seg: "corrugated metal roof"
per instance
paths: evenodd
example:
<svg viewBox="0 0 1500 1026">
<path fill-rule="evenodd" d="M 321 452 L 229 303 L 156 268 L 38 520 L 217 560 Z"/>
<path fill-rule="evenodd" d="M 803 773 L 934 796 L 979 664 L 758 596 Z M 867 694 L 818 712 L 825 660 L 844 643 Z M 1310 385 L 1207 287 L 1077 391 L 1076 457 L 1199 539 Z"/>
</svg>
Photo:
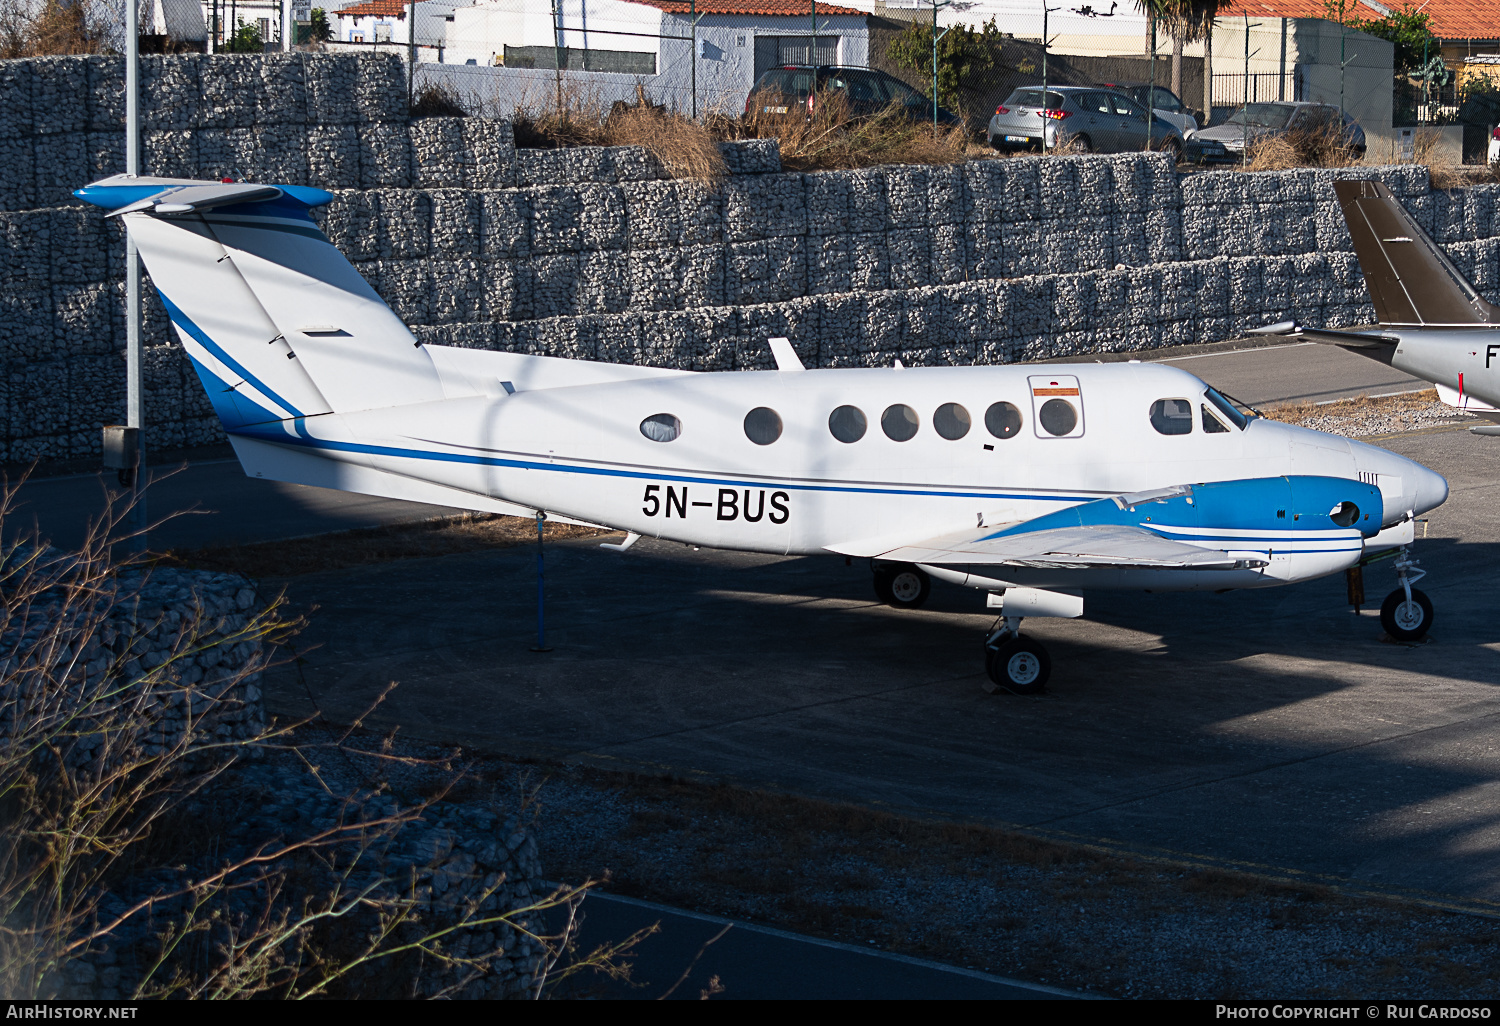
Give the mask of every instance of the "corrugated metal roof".
<svg viewBox="0 0 1500 1026">
<path fill-rule="evenodd" d="M 1429 24 L 1434 34 L 1441 39 L 1500 39 L 1500 7 L 1495 0 L 1426 0 L 1420 10 L 1431 17 Z M 1320 0 L 1240 0 L 1218 16 L 1222 19 L 1240 18 L 1247 14 L 1252 18 L 1266 17 L 1283 18 L 1320 18 L 1330 20 L 1328 6 Z M 1401 0 L 1376 0 L 1379 8 L 1357 0 L 1351 0 L 1346 9 L 1349 17 L 1364 20 L 1378 20 L 1381 16 L 1380 8 L 1391 10 L 1399 9 Z"/>
</svg>

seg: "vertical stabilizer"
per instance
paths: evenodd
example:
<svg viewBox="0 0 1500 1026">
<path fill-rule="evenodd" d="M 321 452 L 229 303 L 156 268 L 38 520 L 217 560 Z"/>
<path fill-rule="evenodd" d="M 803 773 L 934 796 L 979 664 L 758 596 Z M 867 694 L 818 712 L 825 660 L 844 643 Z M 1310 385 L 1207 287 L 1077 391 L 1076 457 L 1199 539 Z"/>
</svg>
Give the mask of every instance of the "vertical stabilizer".
<svg viewBox="0 0 1500 1026">
<path fill-rule="evenodd" d="M 1379 323 L 1391 326 L 1459 326 L 1500 323 L 1500 309 L 1486 302 L 1382 183 L 1372 180 L 1345 180 L 1334 184 Z"/>
</svg>

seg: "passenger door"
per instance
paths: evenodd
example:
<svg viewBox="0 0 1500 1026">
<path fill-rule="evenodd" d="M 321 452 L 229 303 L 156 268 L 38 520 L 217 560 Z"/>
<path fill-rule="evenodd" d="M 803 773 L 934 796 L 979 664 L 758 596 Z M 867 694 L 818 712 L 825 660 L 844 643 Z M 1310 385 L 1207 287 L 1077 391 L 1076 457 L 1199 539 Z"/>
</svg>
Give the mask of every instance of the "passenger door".
<svg viewBox="0 0 1500 1026">
<path fill-rule="evenodd" d="M 1147 136 L 1149 124 L 1146 108 L 1120 93 L 1108 93 L 1115 112 L 1118 135 L 1118 145 L 1116 149 L 1122 151 L 1137 151 L 1146 148 Z"/>
<path fill-rule="evenodd" d="M 1098 152 L 1116 152 L 1120 147 L 1116 115 L 1108 93 L 1100 92 L 1077 93 L 1076 100 L 1082 112 L 1083 125 L 1072 134 L 1087 134 L 1093 142 L 1093 148 Z"/>
</svg>

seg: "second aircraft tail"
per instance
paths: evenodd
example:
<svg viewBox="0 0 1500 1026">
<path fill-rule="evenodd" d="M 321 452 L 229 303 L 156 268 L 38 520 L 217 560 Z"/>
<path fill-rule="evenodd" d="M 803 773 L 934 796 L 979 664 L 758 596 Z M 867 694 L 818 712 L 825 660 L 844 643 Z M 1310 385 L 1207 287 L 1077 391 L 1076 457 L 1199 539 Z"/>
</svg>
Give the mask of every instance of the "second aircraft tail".
<svg viewBox="0 0 1500 1026">
<path fill-rule="evenodd" d="M 1334 184 L 1379 323 L 1394 327 L 1437 327 L 1500 323 L 1500 308 L 1488 303 L 1403 207 L 1385 184 L 1372 180 L 1344 180 Z"/>
</svg>

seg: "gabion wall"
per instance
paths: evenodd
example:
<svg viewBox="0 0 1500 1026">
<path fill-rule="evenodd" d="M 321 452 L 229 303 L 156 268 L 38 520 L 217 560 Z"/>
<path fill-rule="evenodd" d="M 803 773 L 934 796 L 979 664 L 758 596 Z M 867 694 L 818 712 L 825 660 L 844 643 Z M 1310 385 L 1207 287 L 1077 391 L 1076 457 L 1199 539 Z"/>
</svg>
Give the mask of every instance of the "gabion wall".
<svg viewBox="0 0 1500 1026">
<path fill-rule="evenodd" d="M 335 190 L 338 198 L 318 215 L 332 238 L 424 341 L 711 370 L 769 367 L 768 336 L 787 335 L 808 366 L 1001 362 L 1222 340 L 1257 325 L 1294 316 L 1311 324 L 1348 325 L 1373 317 L 1330 182 L 1341 175 L 1380 176 L 1484 291 L 1497 287 L 1499 185 L 1435 192 L 1423 167 L 1178 175 L 1164 157 L 1018 158 L 944 167 L 900 166 L 815 174 L 783 173 L 774 142 L 727 145 L 731 177 L 716 185 L 670 179 L 643 148 L 516 151 L 508 123 L 482 118 L 407 119 L 403 65 L 393 56 L 291 55 L 147 58 L 144 69 L 145 169 L 154 174 L 312 184 Z M 100 425 L 123 417 L 123 258 L 118 224 L 70 199 L 71 188 L 122 169 L 118 59 L 82 57 L 0 62 L 0 415 L 6 425 L 0 458 L 10 462 L 90 456 L 98 451 Z M 222 434 L 153 294 L 147 305 L 149 440 L 159 450 L 222 441 Z"/>
</svg>

